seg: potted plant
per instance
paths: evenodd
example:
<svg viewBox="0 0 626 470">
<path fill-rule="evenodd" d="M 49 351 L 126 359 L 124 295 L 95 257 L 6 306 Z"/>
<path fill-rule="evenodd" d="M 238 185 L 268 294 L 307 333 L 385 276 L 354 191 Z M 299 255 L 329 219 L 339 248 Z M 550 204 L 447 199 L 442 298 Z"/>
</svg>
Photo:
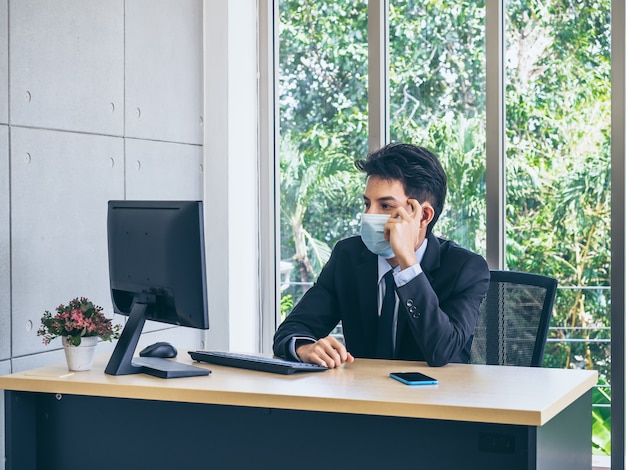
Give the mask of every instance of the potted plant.
<svg viewBox="0 0 626 470">
<path fill-rule="evenodd" d="M 113 325 L 111 319 L 106 318 L 101 307 L 94 304 L 86 297 L 72 299 L 67 305 L 60 304 L 56 309 L 55 315 L 48 311 L 43 314 L 37 335 L 43 337 L 43 343 L 48 344 L 57 337 L 61 337 L 70 371 L 90 370 L 98 338 L 108 341 L 119 338 L 122 325 Z"/>
</svg>

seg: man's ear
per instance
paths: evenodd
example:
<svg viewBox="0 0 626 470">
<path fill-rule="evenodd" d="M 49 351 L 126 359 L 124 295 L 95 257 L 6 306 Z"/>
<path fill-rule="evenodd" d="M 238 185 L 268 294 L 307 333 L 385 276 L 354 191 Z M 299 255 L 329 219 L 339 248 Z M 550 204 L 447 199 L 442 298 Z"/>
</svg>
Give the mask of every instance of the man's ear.
<svg viewBox="0 0 626 470">
<path fill-rule="evenodd" d="M 435 215 L 435 211 L 431 204 L 428 202 L 424 202 L 422 205 L 422 217 L 420 222 L 420 226 L 426 228 L 429 224 L 433 219 Z"/>
</svg>

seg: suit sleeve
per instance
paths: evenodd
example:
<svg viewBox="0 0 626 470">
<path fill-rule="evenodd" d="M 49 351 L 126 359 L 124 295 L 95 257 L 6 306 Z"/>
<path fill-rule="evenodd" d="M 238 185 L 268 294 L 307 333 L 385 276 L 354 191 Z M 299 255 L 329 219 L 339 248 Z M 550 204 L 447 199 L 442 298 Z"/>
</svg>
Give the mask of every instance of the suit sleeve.
<svg viewBox="0 0 626 470">
<path fill-rule="evenodd" d="M 334 280 L 337 254 L 334 249 L 330 259 L 322 270 L 317 281 L 305 294 L 279 327 L 274 336 L 273 350 L 275 355 L 284 358 L 295 360 L 288 349 L 292 337 L 303 337 L 319 339 L 328 335 L 339 322 L 339 318 Z"/>
<path fill-rule="evenodd" d="M 484 259 L 476 254 L 455 259 L 462 264 L 452 271 L 449 266 L 440 268 L 441 275 L 432 275 L 438 284 L 436 293 L 426 274 L 422 273 L 405 285 L 396 290 L 400 299 L 399 314 L 404 316 L 413 339 L 423 353 L 425 359 L 430 366 L 441 366 L 451 362 L 468 362 L 468 343 L 474 331 L 478 316 L 480 306 L 488 289 L 490 275 L 488 267 Z"/>
</svg>

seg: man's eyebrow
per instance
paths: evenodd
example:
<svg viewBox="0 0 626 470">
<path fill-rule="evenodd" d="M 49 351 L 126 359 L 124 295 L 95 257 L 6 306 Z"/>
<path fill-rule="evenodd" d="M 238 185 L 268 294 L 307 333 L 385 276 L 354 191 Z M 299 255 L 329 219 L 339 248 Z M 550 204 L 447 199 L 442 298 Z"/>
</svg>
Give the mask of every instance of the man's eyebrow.
<svg viewBox="0 0 626 470">
<path fill-rule="evenodd" d="M 384 197 L 377 198 L 376 201 L 379 202 L 398 202 L 400 201 L 396 198 L 392 196 L 382 196 Z M 368 201 L 370 201 L 370 198 L 364 194 L 363 196 L 363 200 L 367 202 Z"/>
<path fill-rule="evenodd" d="M 384 197 L 377 198 L 376 201 L 383 202 L 393 201 L 394 202 L 399 202 L 397 201 L 399 200 L 392 196 L 382 196 Z M 364 195 L 364 199 L 370 199 L 365 196 Z"/>
</svg>

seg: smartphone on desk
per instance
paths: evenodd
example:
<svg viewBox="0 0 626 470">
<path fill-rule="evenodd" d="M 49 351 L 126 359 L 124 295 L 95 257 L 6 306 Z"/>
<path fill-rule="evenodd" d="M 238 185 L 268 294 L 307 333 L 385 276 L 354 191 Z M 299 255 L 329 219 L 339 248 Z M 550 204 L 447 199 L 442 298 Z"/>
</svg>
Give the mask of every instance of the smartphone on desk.
<svg viewBox="0 0 626 470">
<path fill-rule="evenodd" d="M 419 372 L 393 372 L 389 374 L 390 377 L 403 383 L 407 385 L 434 385 L 439 383 L 436 378 L 431 377 Z"/>
</svg>

